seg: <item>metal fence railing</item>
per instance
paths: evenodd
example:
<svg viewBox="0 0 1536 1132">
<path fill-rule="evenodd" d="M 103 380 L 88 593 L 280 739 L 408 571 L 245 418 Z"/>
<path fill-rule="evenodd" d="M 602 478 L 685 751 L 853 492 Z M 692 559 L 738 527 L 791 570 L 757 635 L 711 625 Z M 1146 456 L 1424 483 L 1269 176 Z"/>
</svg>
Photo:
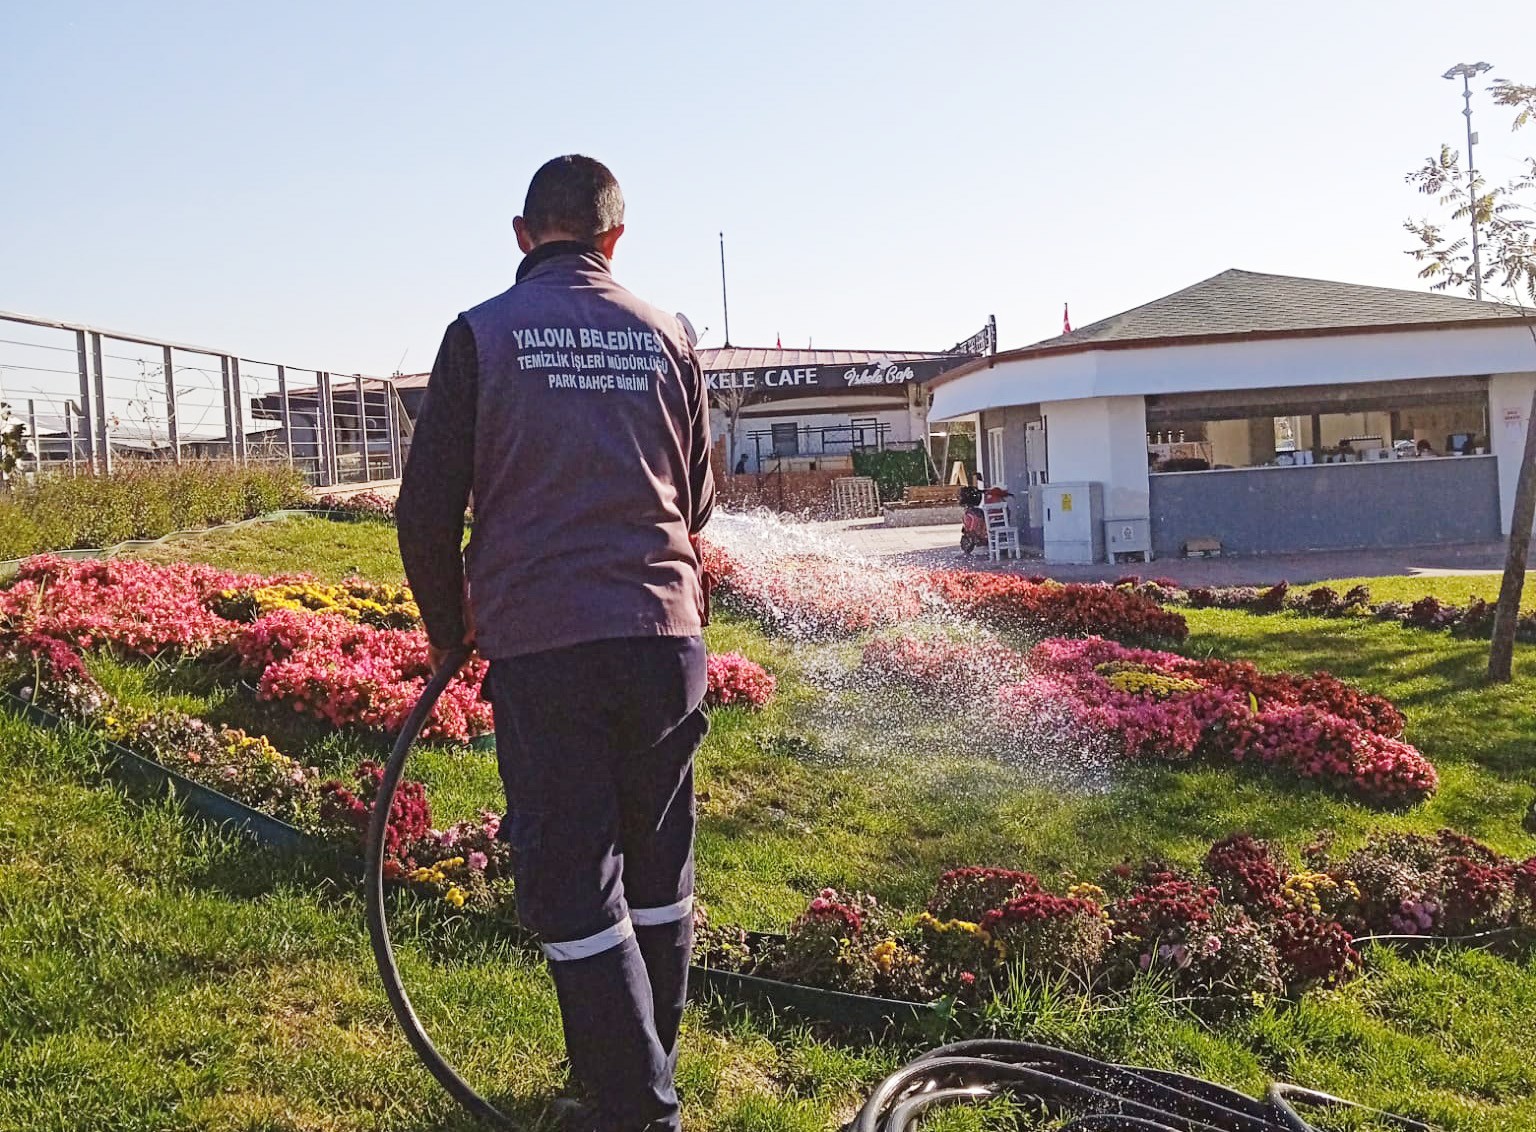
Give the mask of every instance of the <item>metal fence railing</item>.
<svg viewBox="0 0 1536 1132">
<path fill-rule="evenodd" d="M 828 455 L 848 455 L 856 451 L 882 450 L 891 445 L 892 426 L 888 422 L 873 420 L 849 425 L 815 426 L 793 423 L 747 432 L 745 439 L 752 449 L 752 458 L 747 471 L 765 471 L 775 459 Z"/>
<path fill-rule="evenodd" d="M 224 459 L 239 462 L 282 462 L 301 470 L 311 484 L 321 488 L 398 479 L 409 440 L 410 423 L 392 381 L 258 361 L 222 351 L 0 311 L 0 401 L 25 428 L 25 457 L 18 471 L 110 472 L 117 463 L 134 460 Z"/>
</svg>

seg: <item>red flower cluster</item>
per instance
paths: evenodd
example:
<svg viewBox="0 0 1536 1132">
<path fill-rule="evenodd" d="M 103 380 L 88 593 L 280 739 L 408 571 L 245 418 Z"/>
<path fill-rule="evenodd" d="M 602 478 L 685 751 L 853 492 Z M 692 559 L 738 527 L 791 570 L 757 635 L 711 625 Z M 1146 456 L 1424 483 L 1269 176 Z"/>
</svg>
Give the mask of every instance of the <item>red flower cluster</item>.
<svg viewBox="0 0 1536 1132">
<path fill-rule="evenodd" d="M 1310 676 L 1262 673 L 1252 662 L 1206 659 L 1184 661 L 1180 670 L 1185 675 L 1255 698 L 1263 704 L 1296 707 L 1307 704 L 1319 707 L 1381 735 L 1397 736 L 1402 733 L 1405 722 L 1401 712 L 1385 698 L 1363 692 L 1327 673 L 1320 672 Z"/>
<path fill-rule="evenodd" d="M 202 565 L 161 566 L 129 558 L 72 561 L 53 556 L 40 556 L 23 562 L 14 584 L 0 591 L 0 617 L 18 631 L 55 637 L 82 649 L 111 645 L 137 655 L 154 656 L 172 649 L 188 654 L 200 653 L 228 639 L 235 626 L 211 612 L 205 602 L 211 594 L 252 581 Z"/>
<path fill-rule="evenodd" d="M 1273 938 L 1280 964 L 1286 975 L 1287 982 L 1291 987 L 1331 986 L 1337 984 L 1359 969 L 1361 958 L 1353 946 L 1353 940 L 1348 930 L 1339 922 L 1289 910 L 1274 923 Z"/>
<path fill-rule="evenodd" d="M 937 919 L 979 922 L 987 912 L 1000 907 L 1017 896 L 1040 891 L 1039 882 L 1033 874 L 1008 869 L 970 866 L 948 870 L 938 880 L 935 891 L 927 906 L 929 912 Z"/>
<path fill-rule="evenodd" d="M 294 710 L 339 727 L 353 725 L 390 732 L 400 729 L 431 675 L 426 634 L 420 631 L 381 630 L 333 618 L 311 617 L 311 621 L 326 622 L 285 658 L 273 661 L 261 673 L 257 692 L 262 699 L 291 705 Z M 492 730 L 491 706 L 479 696 L 488 665 L 483 659 L 473 658 L 446 688 L 422 732 L 424 737 L 463 740 Z M 276 656 L 293 637 L 266 631 L 264 618 L 255 623 L 241 655 L 260 655 L 264 648 Z M 283 629 L 291 629 L 293 624 L 285 619 Z"/>
<path fill-rule="evenodd" d="M 1166 610 L 1145 596 L 1101 584 L 1035 582 L 1017 575 L 967 571 L 939 570 L 929 572 L 924 579 L 931 591 L 956 611 L 995 628 L 1052 636 L 1098 635 L 1125 641 L 1183 641 L 1189 630 L 1183 616 Z"/>
<path fill-rule="evenodd" d="M 355 637 L 358 624 L 344 617 L 286 609 L 271 612 L 248 624 L 241 625 L 229 641 L 229 648 L 238 658 L 247 674 L 257 676 L 269 666 L 289 659 L 301 651 L 313 648 L 339 648 Z"/>
<path fill-rule="evenodd" d="M 29 632 L 17 638 L 12 646 L 5 650 L 5 659 L 15 664 L 35 668 L 39 679 L 46 684 L 68 678 L 83 680 L 90 679 L 79 652 L 69 644 L 55 637 Z"/>
<path fill-rule="evenodd" d="M 1282 906 L 1281 895 L 1282 873 L 1268 845 L 1245 833 L 1239 833 L 1218 841 L 1212 845 L 1205 858 L 1205 868 L 1228 899 L 1249 908 L 1278 908 Z"/>
<path fill-rule="evenodd" d="M 772 697 L 776 689 L 776 678 L 761 666 L 739 653 L 711 654 L 707 660 L 707 687 L 705 702 L 707 707 L 740 706 L 755 709 L 763 707 Z"/>
<path fill-rule="evenodd" d="M 368 830 L 384 768 L 369 760 L 359 765 L 354 772 L 356 792 L 334 778 L 322 784 L 320 814 L 323 832 L 342 843 L 353 844 Z M 414 865 L 415 847 L 432 835 L 430 809 L 422 783 L 402 779 L 396 790 L 386 831 L 384 869 L 387 879 L 398 880 Z"/>
<path fill-rule="evenodd" d="M 1220 898 L 1219 889 L 1209 886 L 1202 886 L 1168 873 L 1159 873 L 1152 876 L 1149 883 L 1133 891 L 1131 895 L 1111 905 L 1109 910 L 1116 934 L 1134 936 L 1144 941 L 1187 940 L 1194 930 L 1210 923 Z"/>
<path fill-rule="evenodd" d="M 823 925 L 831 927 L 837 934 L 856 937 L 863 927 L 863 918 L 859 909 L 854 903 L 844 900 L 835 890 L 827 888 L 813 899 L 791 930 L 802 930 L 811 925 Z"/>
</svg>

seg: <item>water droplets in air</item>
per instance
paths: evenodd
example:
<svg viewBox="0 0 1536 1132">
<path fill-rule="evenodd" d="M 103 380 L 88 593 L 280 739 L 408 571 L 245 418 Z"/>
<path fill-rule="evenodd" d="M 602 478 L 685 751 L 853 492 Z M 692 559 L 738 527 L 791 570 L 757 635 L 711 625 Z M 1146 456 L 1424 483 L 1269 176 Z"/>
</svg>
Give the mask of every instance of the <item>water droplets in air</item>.
<svg viewBox="0 0 1536 1132">
<path fill-rule="evenodd" d="M 1008 641 L 949 607 L 928 583 L 926 571 L 860 555 L 831 528 L 766 513 L 715 515 L 707 536 L 732 559 L 729 601 L 790 642 L 794 666 L 820 693 L 796 712 L 797 737 L 789 746 L 808 759 L 923 777 L 929 786 L 949 790 L 1017 789 L 1021 777 L 1044 788 L 1088 793 L 1108 787 L 1115 764 L 1102 737 L 1088 734 L 1062 711 L 1053 711 L 1048 689 L 1028 667 L 1021 652 L 1029 642 Z M 999 688 L 1025 688 L 1021 695 L 999 704 Z"/>
</svg>

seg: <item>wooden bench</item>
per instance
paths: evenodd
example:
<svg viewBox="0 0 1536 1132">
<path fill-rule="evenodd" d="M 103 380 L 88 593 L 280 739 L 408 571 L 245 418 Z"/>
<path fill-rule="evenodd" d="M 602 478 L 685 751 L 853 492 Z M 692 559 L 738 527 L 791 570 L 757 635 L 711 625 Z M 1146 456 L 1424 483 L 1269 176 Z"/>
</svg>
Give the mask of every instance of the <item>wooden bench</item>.
<svg viewBox="0 0 1536 1132">
<path fill-rule="evenodd" d="M 957 502 L 958 489 L 952 486 L 938 485 L 934 486 L 908 486 L 904 488 L 903 495 L 904 502 L 915 504 L 953 504 Z"/>
</svg>

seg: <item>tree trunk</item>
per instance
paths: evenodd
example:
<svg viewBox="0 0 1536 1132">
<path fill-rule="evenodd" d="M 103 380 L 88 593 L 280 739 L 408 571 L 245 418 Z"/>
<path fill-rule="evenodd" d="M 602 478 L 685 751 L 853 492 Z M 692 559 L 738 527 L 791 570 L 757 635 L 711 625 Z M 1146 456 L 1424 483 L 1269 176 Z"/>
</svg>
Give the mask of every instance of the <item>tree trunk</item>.
<svg viewBox="0 0 1536 1132">
<path fill-rule="evenodd" d="M 1533 515 L 1536 511 L 1536 395 L 1534 395 L 1526 423 L 1526 435 L 1511 517 L 1507 557 L 1494 622 L 1487 677 L 1490 682 L 1509 682 L 1512 678 L 1513 654 L 1532 532 Z"/>
</svg>

